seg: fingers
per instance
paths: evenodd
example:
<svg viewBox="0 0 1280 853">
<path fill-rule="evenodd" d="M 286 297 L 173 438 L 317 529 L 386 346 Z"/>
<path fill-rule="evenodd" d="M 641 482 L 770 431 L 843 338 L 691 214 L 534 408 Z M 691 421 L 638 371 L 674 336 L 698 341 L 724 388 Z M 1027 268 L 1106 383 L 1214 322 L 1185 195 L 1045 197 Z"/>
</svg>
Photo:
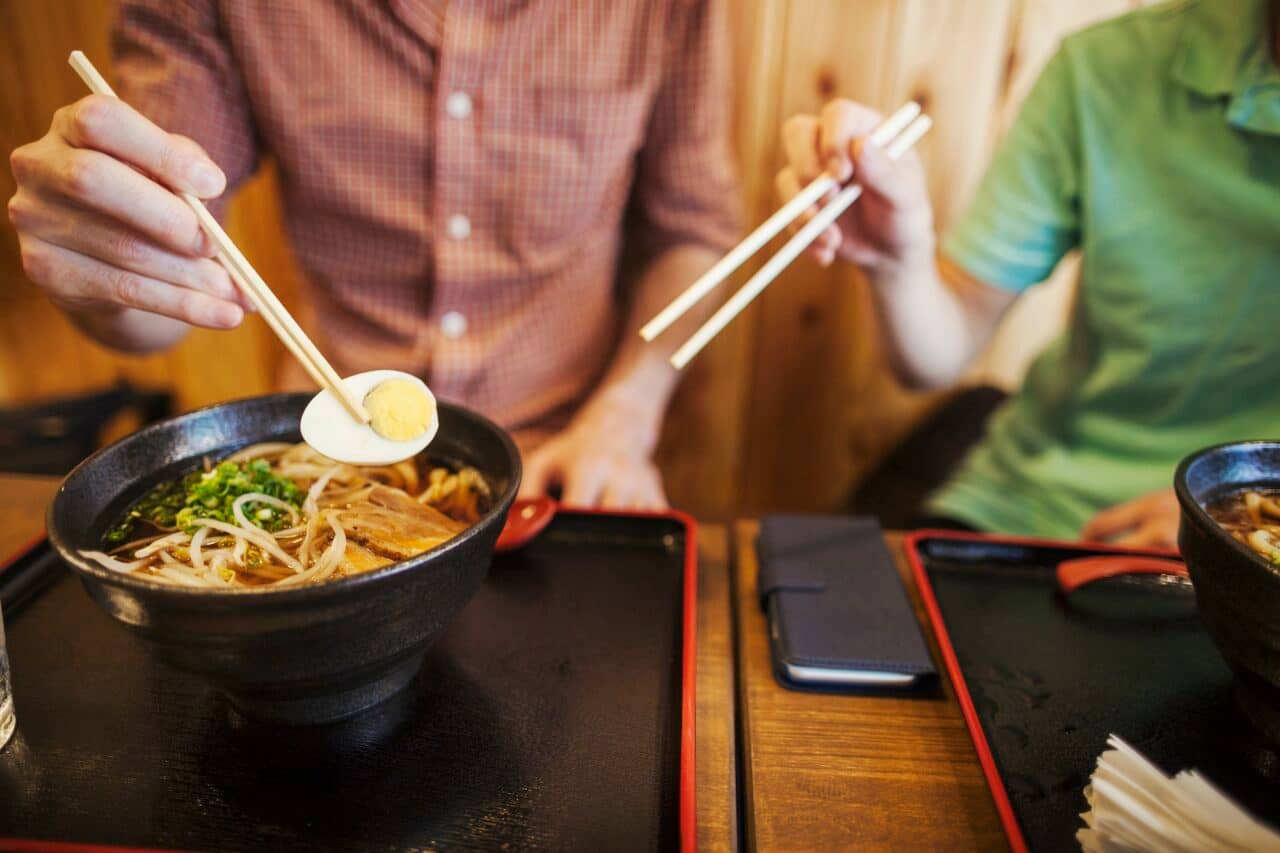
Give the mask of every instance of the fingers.
<svg viewBox="0 0 1280 853">
<path fill-rule="evenodd" d="M 100 307 L 127 307 L 165 316 L 198 326 L 217 329 L 233 328 L 243 320 L 243 311 L 237 304 L 201 291 L 182 287 L 111 265 L 24 233 L 20 240 L 24 268 L 31 279 L 43 287 L 53 301 L 71 310 Z"/>
<path fill-rule="evenodd" d="M 668 502 L 661 481 L 661 476 L 655 467 L 650 464 L 637 465 L 632 463 L 618 467 L 602 495 L 601 504 L 607 508 L 625 510 L 660 511 L 668 508 Z"/>
<path fill-rule="evenodd" d="M 1172 489 L 1162 489 L 1107 509 L 1099 513 L 1084 526 L 1081 535 L 1085 540 L 1106 541 L 1127 547 L 1176 549 L 1180 517 L 1177 499 Z"/>
<path fill-rule="evenodd" d="M 1130 533 L 1113 540 L 1113 544 L 1126 547 L 1141 548 L 1177 548 L 1177 529 L 1176 525 L 1171 526 L 1161 519 L 1152 519 L 1142 524 Z"/>
<path fill-rule="evenodd" d="M 865 189 L 890 203 L 894 208 L 905 209 L 928 204 L 926 181 L 917 156 L 909 151 L 896 161 L 889 156 L 886 150 L 864 137 L 859 137 L 851 146 L 859 181 Z"/>
<path fill-rule="evenodd" d="M 652 464 L 629 458 L 589 455 L 577 458 L 568 444 L 554 439 L 532 454 L 525 462 L 525 473 L 519 492 L 519 498 L 529 499 L 544 495 L 554 485 L 562 485 L 562 501 L 568 506 L 655 511 L 663 510 L 668 506 L 660 475 Z"/>
<path fill-rule="evenodd" d="M 821 115 L 818 143 L 819 155 L 827 172 L 842 183 L 847 182 L 852 177 L 854 169 L 851 154 L 853 141 L 871 132 L 884 119 L 879 113 L 867 107 L 845 99 L 838 99 L 829 102 L 824 108 Z"/>
<path fill-rule="evenodd" d="M 609 467 L 606 461 L 597 457 L 581 460 L 566 469 L 563 485 L 563 502 L 568 506 L 591 507 L 598 506 L 609 480 Z"/>
<path fill-rule="evenodd" d="M 837 226 L 833 225 L 828 228 L 806 249 L 806 253 L 820 265 L 826 266 L 833 262 L 836 251 L 841 243 L 841 232 Z M 789 200 L 799 193 L 801 185 L 792 167 L 786 167 L 775 177 L 775 187 L 780 198 L 785 202 Z M 816 213 L 816 208 L 812 208 L 788 226 L 789 233 L 794 233 Z"/>
<path fill-rule="evenodd" d="M 208 293 L 222 299 L 239 302 L 242 298 L 222 266 L 209 259 L 184 256 L 159 247 L 138 232 L 132 231 L 105 217 L 85 211 L 73 219 L 58 207 L 20 191 L 9 202 L 9 215 L 16 229 L 45 241 L 96 259 L 105 263 L 152 278 Z"/>
<path fill-rule="evenodd" d="M 532 499 L 548 494 L 551 487 L 558 481 L 559 467 L 551 451 L 555 444 L 550 444 L 533 451 L 524 462 L 522 479 L 518 494 L 520 499 Z"/>
<path fill-rule="evenodd" d="M 225 176 L 198 144 L 187 138 L 167 133 L 119 99 L 100 95 L 91 95 L 59 110 L 55 115 L 54 129 L 75 148 L 92 149 L 137 167 L 164 185 L 180 192 L 188 192 L 202 198 L 210 198 L 221 194 L 227 184 Z"/>
<path fill-rule="evenodd" d="M 786 166 L 775 176 L 775 189 L 780 200 L 784 203 L 789 201 L 799 193 L 802 187 L 792 167 Z"/>
<path fill-rule="evenodd" d="M 142 234 L 166 249 L 193 257 L 212 256 L 213 248 L 192 211 L 182 200 L 164 187 L 122 162 L 98 151 L 72 149 L 61 163 L 45 171 L 41 178 L 45 186 L 78 206 L 109 217 Z M 67 209 L 68 215 L 74 217 L 76 210 Z"/>
<path fill-rule="evenodd" d="M 1086 540 L 1097 541 L 1105 541 L 1135 528 L 1145 517 L 1145 509 L 1141 498 L 1105 509 L 1093 517 L 1084 527 L 1081 532 L 1081 537 Z"/>
<path fill-rule="evenodd" d="M 783 124 L 782 139 L 784 150 L 790 167 L 803 187 L 823 173 L 824 169 L 818 146 L 820 130 L 818 118 L 808 115 L 798 115 L 790 118 Z"/>
</svg>

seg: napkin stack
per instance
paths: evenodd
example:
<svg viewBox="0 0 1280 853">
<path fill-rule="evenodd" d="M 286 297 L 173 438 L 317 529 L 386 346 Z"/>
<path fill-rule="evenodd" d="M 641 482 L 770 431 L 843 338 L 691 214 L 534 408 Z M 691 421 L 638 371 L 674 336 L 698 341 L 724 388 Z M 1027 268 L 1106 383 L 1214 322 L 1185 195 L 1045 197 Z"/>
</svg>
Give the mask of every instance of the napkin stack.
<svg viewBox="0 0 1280 853">
<path fill-rule="evenodd" d="M 1102 753 L 1085 793 L 1090 809 L 1081 815 L 1087 827 L 1078 831 L 1077 838 L 1086 853 L 1125 851 L 1280 851 L 1280 834 L 1262 824 L 1193 771 L 1183 771 L 1170 778 L 1114 734 L 1108 740 L 1109 749 Z"/>
</svg>

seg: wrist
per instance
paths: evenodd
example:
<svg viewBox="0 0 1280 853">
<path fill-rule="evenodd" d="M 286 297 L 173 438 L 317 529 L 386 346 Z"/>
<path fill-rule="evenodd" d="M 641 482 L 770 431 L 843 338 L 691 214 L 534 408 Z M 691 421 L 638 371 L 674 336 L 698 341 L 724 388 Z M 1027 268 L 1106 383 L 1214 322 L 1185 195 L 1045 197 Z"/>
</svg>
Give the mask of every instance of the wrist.
<svg viewBox="0 0 1280 853">
<path fill-rule="evenodd" d="M 934 239 L 928 239 L 906 251 L 889 258 L 868 273 L 868 280 L 878 289 L 897 291 L 925 287 L 938 280 L 936 245 Z"/>
<path fill-rule="evenodd" d="M 607 376 L 583 405 L 574 419 L 575 425 L 620 436 L 638 452 L 646 457 L 650 456 L 656 447 L 667 405 L 674 386 L 674 370 L 662 361 L 662 370 L 655 368 L 630 370 L 624 374 Z"/>
</svg>

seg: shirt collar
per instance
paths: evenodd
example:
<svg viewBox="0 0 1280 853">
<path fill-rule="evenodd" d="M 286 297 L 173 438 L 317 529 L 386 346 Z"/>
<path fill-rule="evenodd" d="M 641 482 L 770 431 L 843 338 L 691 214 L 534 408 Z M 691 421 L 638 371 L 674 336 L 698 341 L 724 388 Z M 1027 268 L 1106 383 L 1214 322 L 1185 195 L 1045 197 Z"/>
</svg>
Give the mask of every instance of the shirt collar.
<svg viewBox="0 0 1280 853">
<path fill-rule="evenodd" d="M 1234 126 L 1262 133 L 1280 135 L 1280 73 L 1272 59 L 1270 48 L 1270 0 L 1190 0 L 1172 68 L 1174 78 L 1195 92 L 1210 97 L 1226 97 L 1229 101 L 1226 112 L 1227 122 Z"/>
</svg>

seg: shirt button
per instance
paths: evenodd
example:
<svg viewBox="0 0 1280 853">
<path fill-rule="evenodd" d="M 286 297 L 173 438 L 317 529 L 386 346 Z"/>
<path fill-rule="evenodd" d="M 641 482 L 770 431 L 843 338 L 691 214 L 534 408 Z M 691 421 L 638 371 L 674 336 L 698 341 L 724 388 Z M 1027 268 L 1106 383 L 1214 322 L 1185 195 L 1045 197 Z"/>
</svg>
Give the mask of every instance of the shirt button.
<svg viewBox="0 0 1280 853">
<path fill-rule="evenodd" d="M 460 241 L 469 238 L 471 231 L 471 224 L 469 220 L 465 215 L 459 214 L 454 214 L 449 217 L 447 223 L 447 233 L 452 239 Z"/>
<path fill-rule="evenodd" d="M 442 334 L 446 337 L 452 339 L 456 339 L 461 337 L 466 333 L 468 324 L 466 318 L 462 313 L 455 311 L 449 311 L 442 316 L 440 320 L 440 326 Z"/>
<path fill-rule="evenodd" d="M 446 97 L 445 108 L 447 115 L 455 119 L 466 119 L 472 114 L 473 104 L 471 97 L 466 92 L 456 91 Z"/>
</svg>

